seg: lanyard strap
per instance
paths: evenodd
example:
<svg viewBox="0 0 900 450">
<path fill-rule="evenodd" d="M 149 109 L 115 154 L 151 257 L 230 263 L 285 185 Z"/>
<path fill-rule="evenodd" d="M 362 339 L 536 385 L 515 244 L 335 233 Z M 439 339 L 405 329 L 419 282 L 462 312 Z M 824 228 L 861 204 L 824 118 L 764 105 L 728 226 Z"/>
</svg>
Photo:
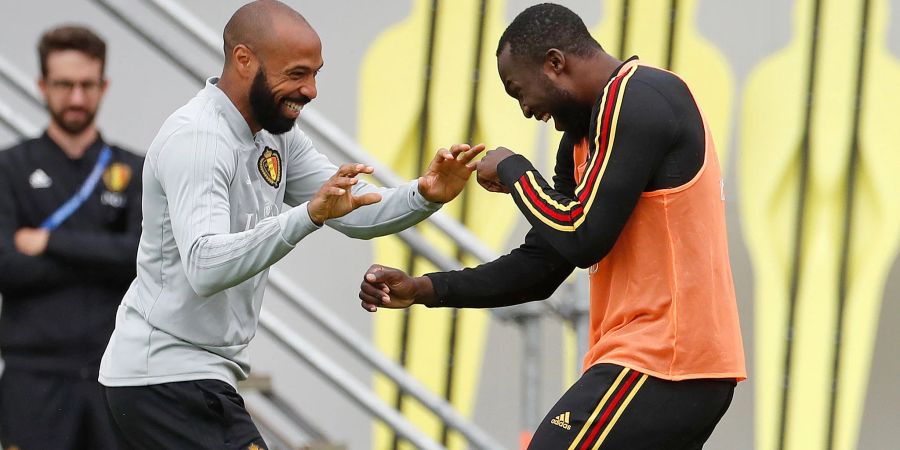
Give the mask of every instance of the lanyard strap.
<svg viewBox="0 0 900 450">
<path fill-rule="evenodd" d="M 76 211 L 77 211 L 88 198 L 95 188 L 100 179 L 103 172 L 109 164 L 112 154 L 111 149 L 105 144 L 91 172 L 77 192 L 45 220 L 40 227 L 49 231 L 55 230 Z"/>
</svg>

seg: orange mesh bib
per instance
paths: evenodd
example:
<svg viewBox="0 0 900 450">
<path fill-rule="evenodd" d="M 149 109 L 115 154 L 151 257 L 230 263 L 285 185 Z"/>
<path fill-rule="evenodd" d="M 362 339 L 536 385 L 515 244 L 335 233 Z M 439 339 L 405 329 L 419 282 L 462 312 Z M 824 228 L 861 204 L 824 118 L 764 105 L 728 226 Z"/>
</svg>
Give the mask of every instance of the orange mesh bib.
<svg viewBox="0 0 900 450">
<path fill-rule="evenodd" d="M 679 187 L 643 193 L 613 248 L 607 256 L 590 268 L 590 348 L 584 358 L 584 369 L 601 362 L 618 364 L 666 380 L 706 378 L 746 378 L 742 341 L 728 253 L 722 180 L 712 138 L 704 122 L 706 130 L 705 161 L 698 174 L 689 182 Z M 576 181 L 581 180 L 588 151 L 587 141 L 582 141 L 574 149 Z"/>
</svg>

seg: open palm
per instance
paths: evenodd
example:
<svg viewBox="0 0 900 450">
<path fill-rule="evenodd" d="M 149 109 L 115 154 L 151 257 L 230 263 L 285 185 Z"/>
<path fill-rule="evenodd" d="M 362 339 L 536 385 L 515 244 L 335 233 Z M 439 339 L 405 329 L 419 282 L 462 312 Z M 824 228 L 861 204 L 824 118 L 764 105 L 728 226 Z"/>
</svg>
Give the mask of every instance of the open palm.
<svg viewBox="0 0 900 450">
<path fill-rule="evenodd" d="M 474 147 L 464 144 L 455 144 L 448 150 L 443 148 L 438 151 L 425 174 L 418 181 L 419 190 L 426 200 L 437 203 L 447 203 L 456 197 L 464 188 L 468 179 L 477 166 L 477 162 L 471 161 L 486 148 L 482 143 Z"/>
</svg>

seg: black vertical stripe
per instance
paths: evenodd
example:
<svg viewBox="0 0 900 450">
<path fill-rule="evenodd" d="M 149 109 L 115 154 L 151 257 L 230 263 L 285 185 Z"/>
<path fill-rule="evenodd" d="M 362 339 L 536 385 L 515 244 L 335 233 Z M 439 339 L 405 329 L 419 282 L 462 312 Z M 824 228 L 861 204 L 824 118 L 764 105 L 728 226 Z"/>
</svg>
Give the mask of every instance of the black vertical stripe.
<svg viewBox="0 0 900 450">
<path fill-rule="evenodd" d="M 677 29 L 678 7 L 678 0 L 670 0 L 670 18 L 666 58 L 666 70 L 673 70 L 673 65 L 675 56 Z"/>
<path fill-rule="evenodd" d="M 419 121 L 418 150 L 417 159 L 414 169 L 413 178 L 417 178 L 426 161 L 426 150 L 428 146 L 430 102 L 433 65 L 436 36 L 439 0 L 432 0 L 428 40 L 426 50 L 426 56 L 424 68 L 424 79 L 423 94 Z M 406 367 L 408 356 L 409 335 L 412 311 L 408 308 L 403 311 L 403 316 L 401 324 L 401 344 L 399 359 L 399 363 L 402 367 Z M 410 248 L 406 266 L 406 272 L 412 275 L 415 271 L 417 254 Z M 398 388 L 395 399 L 395 408 L 402 413 L 405 394 Z M 394 432 L 392 442 L 392 449 L 397 450 L 399 446 L 400 437 Z"/>
<path fill-rule="evenodd" d="M 487 0 L 481 0 L 477 20 L 478 26 L 475 44 L 471 86 L 470 106 L 468 116 L 468 123 L 464 142 L 471 145 L 477 130 L 477 110 L 479 98 L 478 94 L 480 82 L 481 63 L 485 37 Z M 448 402 L 452 404 L 454 377 L 455 353 L 461 321 L 461 315 L 459 309 L 453 308 L 451 312 L 450 327 L 450 334 L 448 338 L 447 371 L 445 376 L 444 395 Z M 459 219 L 461 224 L 467 225 L 470 202 L 469 189 L 464 189 L 461 195 L 461 210 Z M 449 437 L 449 428 L 446 422 L 442 423 L 441 440 L 442 445 L 447 446 Z M 465 253 L 462 248 L 457 247 L 456 254 L 457 259 L 462 263 Z"/>
<path fill-rule="evenodd" d="M 789 409 L 789 391 L 793 351 L 794 329 L 803 250 L 806 198 L 809 180 L 810 140 L 813 111 L 813 106 L 815 98 L 815 88 L 818 46 L 819 42 L 818 38 L 821 9 L 821 0 L 814 0 L 809 60 L 809 68 L 803 134 L 800 151 L 800 174 L 794 235 L 793 258 L 791 264 L 789 291 L 789 307 L 787 323 L 786 347 L 781 401 L 780 424 L 778 438 L 778 449 L 784 449 Z"/>
<path fill-rule="evenodd" d="M 629 21 L 629 12 L 630 0 L 623 0 L 621 16 L 621 24 L 620 35 L 619 50 L 618 54 L 619 58 L 623 60 L 627 59 L 628 55 L 626 52 L 627 48 L 627 37 Z"/>
<path fill-rule="evenodd" d="M 827 434 L 827 450 L 833 449 L 836 429 L 837 399 L 840 387 L 840 372 L 843 329 L 845 325 L 845 311 L 849 282 L 849 263 L 853 221 L 854 199 L 856 188 L 860 142 L 860 127 L 863 104 L 868 20 L 870 5 L 870 0 L 863 0 L 859 33 L 859 53 L 857 62 L 856 85 L 853 115 L 853 124 L 846 178 L 845 197 L 846 195 L 843 228 L 844 226 L 841 248 L 838 285 L 838 308 L 836 317 L 834 349 L 832 372 L 832 387 L 829 402 L 829 420 Z"/>
</svg>

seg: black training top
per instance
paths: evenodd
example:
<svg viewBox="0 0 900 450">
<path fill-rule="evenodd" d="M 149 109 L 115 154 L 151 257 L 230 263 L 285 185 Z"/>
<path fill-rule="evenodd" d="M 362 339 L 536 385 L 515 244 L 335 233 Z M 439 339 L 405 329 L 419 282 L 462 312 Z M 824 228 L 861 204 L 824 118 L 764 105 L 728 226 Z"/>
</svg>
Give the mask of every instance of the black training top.
<svg viewBox="0 0 900 450">
<path fill-rule="evenodd" d="M 70 160 L 58 145 L 45 134 L 40 137 L 22 142 L 0 153 L 0 292 L 3 298 L 0 319 L 0 352 L 8 367 L 36 371 L 73 371 L 89 377 L 99 368 L 99 362 L 113 328 L 116 311 L 124 293 L 135 276 L 136 253 L 141 230 L 141 178 L 143 158 L 112 145 L 112 158 L 89 198 L 58 228 L 51 232 L 45 253 L 34 258 L 15 251 L 14 233 L 22 227 L 36 228 L 60 206 L 75 194 L 93 169 L 104 144 L 101 138 L 89 146 L 81 160 Z"/>
<path fill-rule="evenodd" d="M 691 92 L 682 80 L 670 72 L 646 66 L 638 66 L 622 92 L 618 92 L 617 78 L 624 74 L 625 63 L 613 75 L 594 107 L 591 119 L 588 160 L 597 154 L 598 143 L 605 145 L 608 137 L 595 131 L 609 129 L 614 120 L 616 137 L 605 169 L 600 176 L 586 180 L 581 192 L 594 192 L 592 206 L 589 210 L 576 192 L 573 154 L 577 139 L 564 133 L 557 153 L 553 188 L 523 155 L 514 155 L 499 163 L 498 174 L 502 183 L 513 191 L 511 195 L 532 226 L 520 247 L 494 261 L 472 268 L 456 271 L 427 274 L 433 283 L 439 306 L 483 308 L 511 305 L 548 298 L 576 267 L 589 267 L 603 258 L 613 246 L 642 193 L 682 185 L 693 179 L 703 165 L 705 142 L 703 119 Z M 538 188 L 549 200 L 539 195 L 515 191 L 514 184 L 524 182 Z M 604 95 L 620 98 L 618 107 L 599 111 Z M 562 232 L 558 229 L 576 220 L 584 221 L 574 232 Z"/>
</svg>

